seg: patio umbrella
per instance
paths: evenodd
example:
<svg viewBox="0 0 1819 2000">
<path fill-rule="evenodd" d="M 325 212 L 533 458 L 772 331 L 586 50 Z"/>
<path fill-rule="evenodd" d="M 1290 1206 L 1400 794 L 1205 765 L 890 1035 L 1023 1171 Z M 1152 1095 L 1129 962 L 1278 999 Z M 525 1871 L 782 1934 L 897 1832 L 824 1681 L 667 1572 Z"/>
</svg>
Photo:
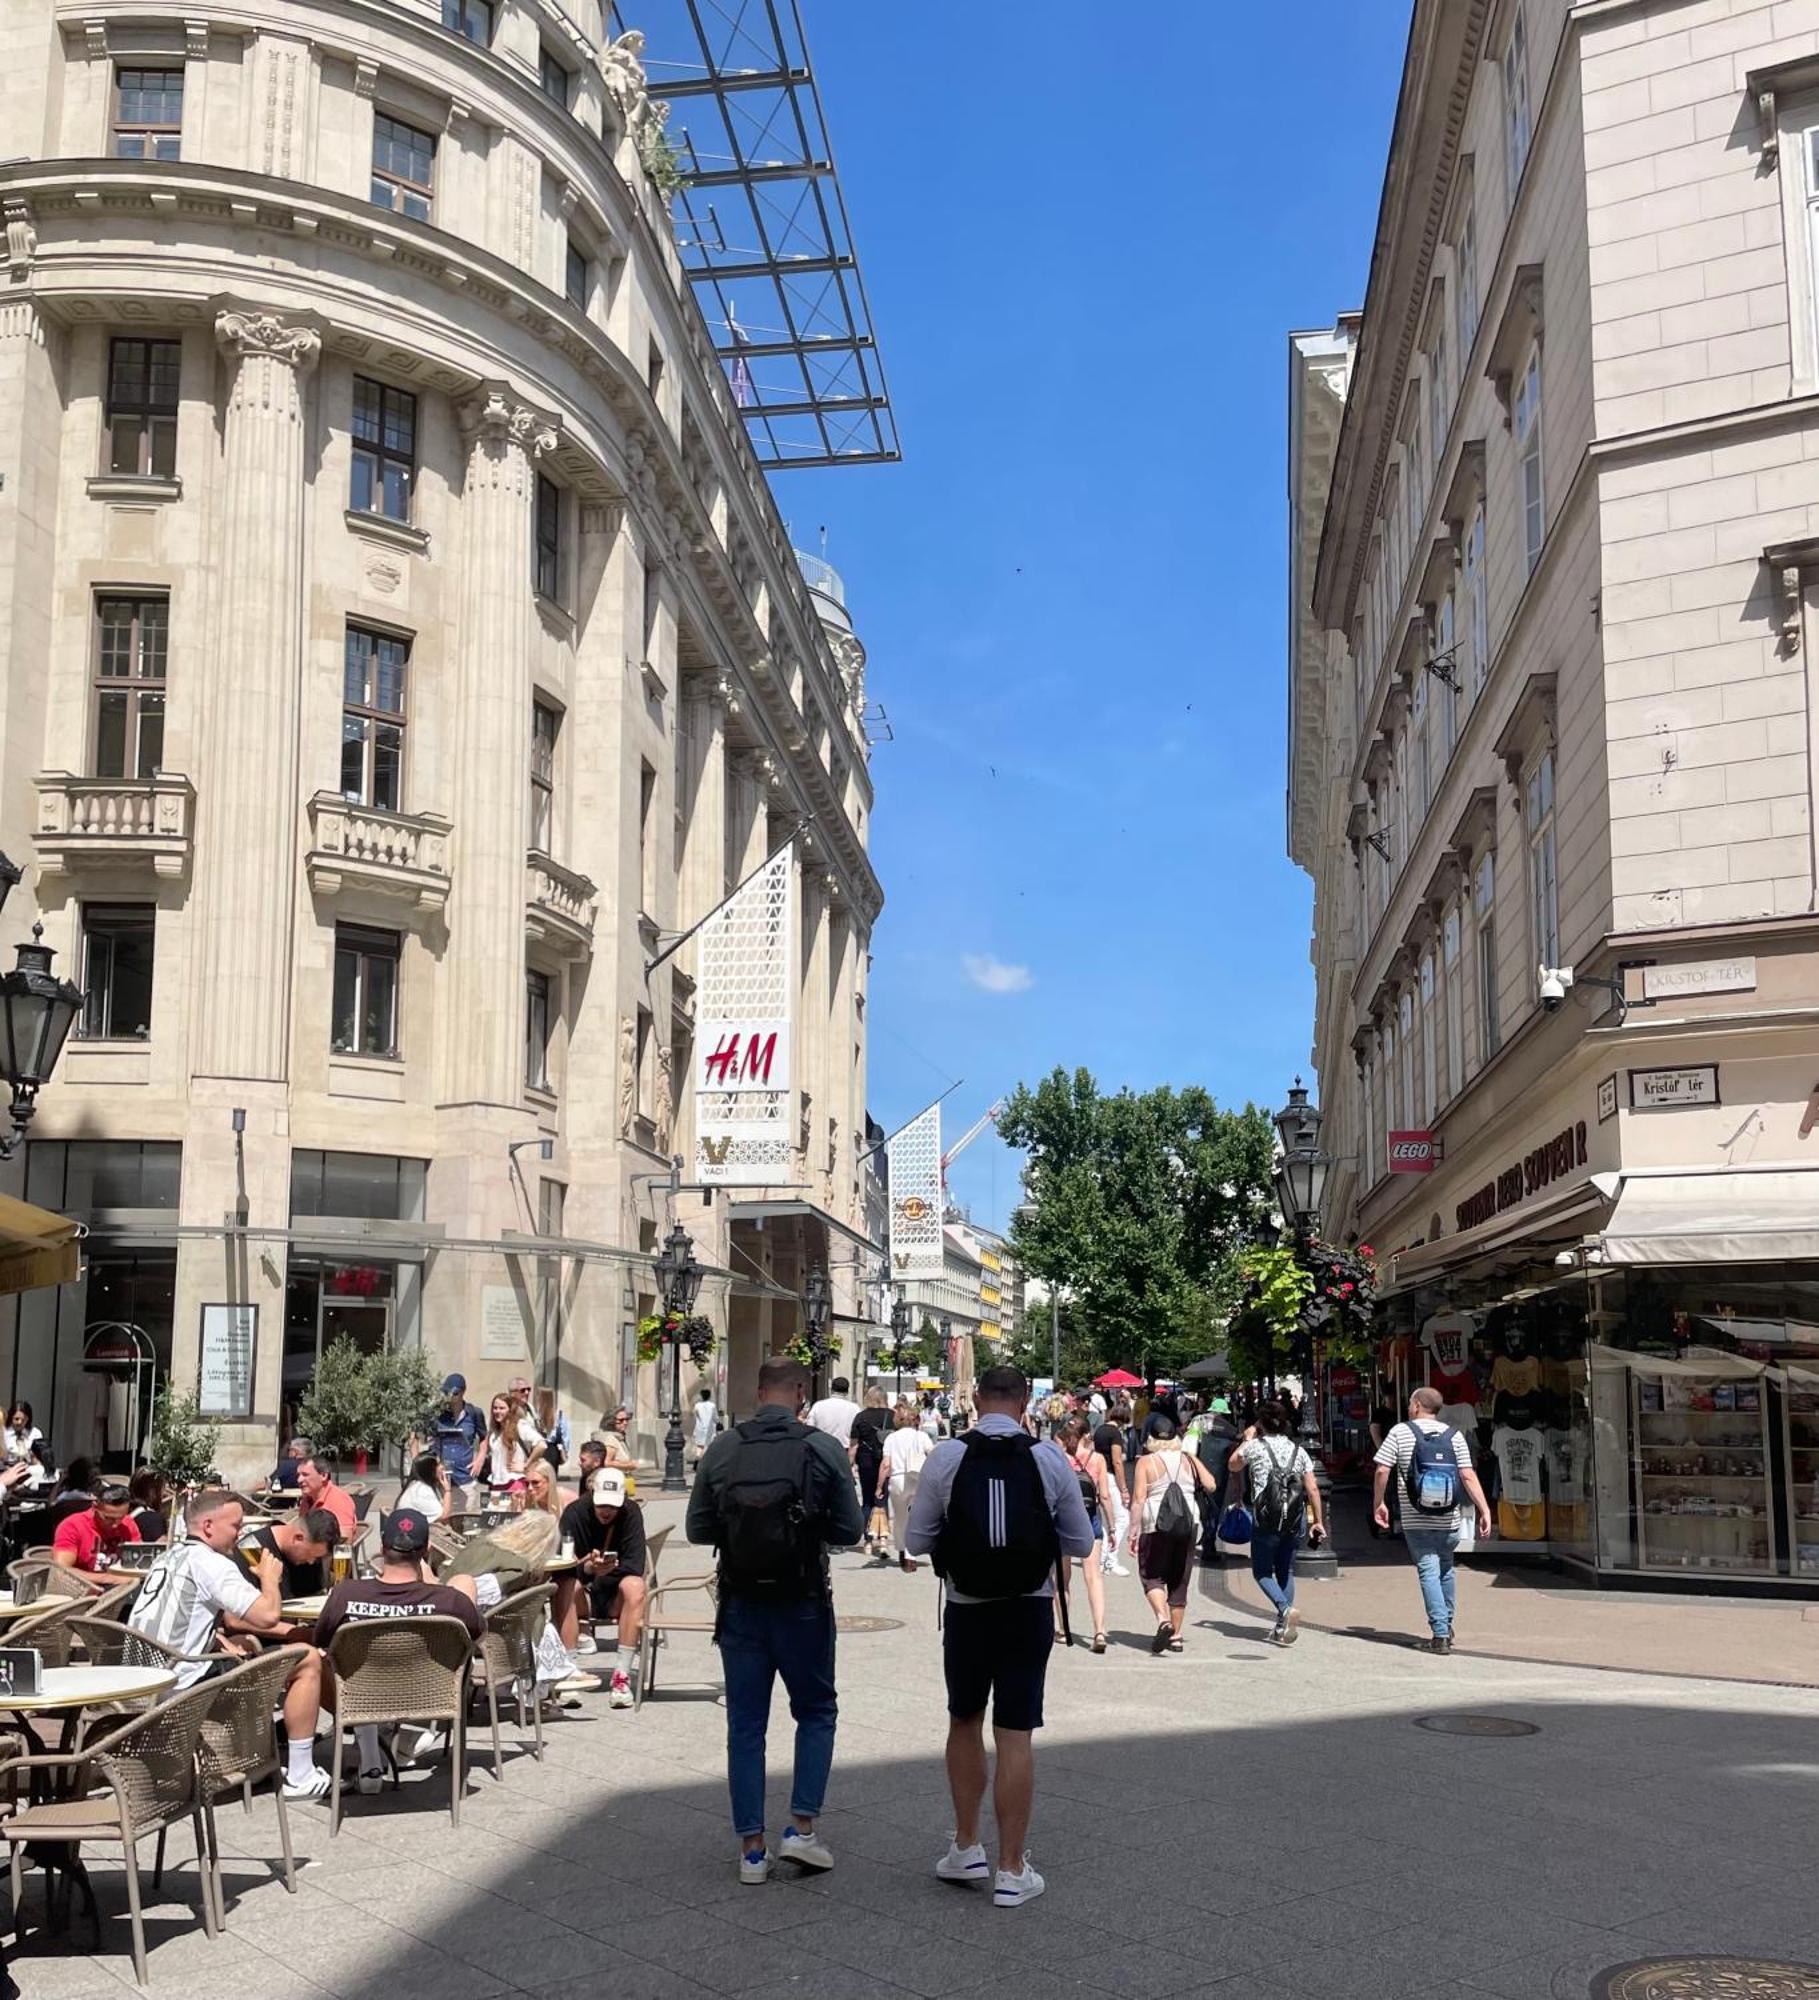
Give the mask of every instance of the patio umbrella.
<svg viewBox="0 0 1819 2000">
<path fill-rule="evenodd" d="M 1187 1380 L 1202 1380 L 1220 1382 L 1229 1380 L 1231 1371 L 1227 1354 L 1217 1353 L 1197 1362 L 1182 1370 L 1182 1379 Z"/>
<path fill-rule="evenodd" d="M 1113 1368 L 1095 1379 L 1095 1386 L 1111 1389 L 1133 1388 L 1143 1386 L 1143 1379 L 1123 1369 Z"/>
</svg>

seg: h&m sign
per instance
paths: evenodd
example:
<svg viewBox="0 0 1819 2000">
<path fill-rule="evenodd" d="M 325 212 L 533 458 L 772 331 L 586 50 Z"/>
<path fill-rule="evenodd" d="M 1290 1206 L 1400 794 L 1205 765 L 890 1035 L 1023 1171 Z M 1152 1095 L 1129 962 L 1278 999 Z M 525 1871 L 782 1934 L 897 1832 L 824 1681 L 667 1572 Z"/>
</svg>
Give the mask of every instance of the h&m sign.
<svg viewBox="0 0 1819 2000">
<path fill-rule="evenodd" d="M 1587 1125 L 1583 1120 L 1537 1146 L 1457 1205 L 1456 1226 L 1461 1232 L 1483 1224 L 1588 1164 Z"/>
</svg>

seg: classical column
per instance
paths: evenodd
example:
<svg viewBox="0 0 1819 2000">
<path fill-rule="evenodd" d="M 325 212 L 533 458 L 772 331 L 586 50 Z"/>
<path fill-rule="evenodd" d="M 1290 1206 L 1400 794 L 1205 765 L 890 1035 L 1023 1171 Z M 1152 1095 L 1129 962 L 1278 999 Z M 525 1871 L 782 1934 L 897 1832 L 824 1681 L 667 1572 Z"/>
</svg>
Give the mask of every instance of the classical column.
<svg viewBox="0 0 1819 2000">
<path fill-rule="evenodd" d="M 299 813 L 299 703 L 302 666 L 305 421 L 303 389 L 321 349 L 319 333 L 272 315 L 228 310 L 217 316 L 215 331 L 231 372 L 223 439 L 221 552 L 204 684 L 196 697 L 203 747 L 198 779 L 199 828 L 196 881 L 199 944 L 193 1068 L 197 1074 L 279 1082 L 287 1076 Z"/>
<path fill-rule="evenodd" d="M 725 894 L 726 814 L 725 704 L 713 678 L 690 674 L 683 677 L 678 708 L 680 810 L 684 816 L 684 842 L 675 921 L 678 930 L 697 922 L 718 904 Z"/>
<path fill-rule="evenodd" d="M 516 1106 L 522 1101 L 524 977 L 532 638 L 531 524 L 536 460 L 558 442 L 550 419 L 517 401 L 500 385 L 488 385 L 459 412 L 467 453 L 462 502 L 460 614 L 448 689 L 456 717 L 456 763 L 461 789 L 456 812 L 447 960 L 448 1000 L 443 1022 L 443 1102 Z"/>
</svg>

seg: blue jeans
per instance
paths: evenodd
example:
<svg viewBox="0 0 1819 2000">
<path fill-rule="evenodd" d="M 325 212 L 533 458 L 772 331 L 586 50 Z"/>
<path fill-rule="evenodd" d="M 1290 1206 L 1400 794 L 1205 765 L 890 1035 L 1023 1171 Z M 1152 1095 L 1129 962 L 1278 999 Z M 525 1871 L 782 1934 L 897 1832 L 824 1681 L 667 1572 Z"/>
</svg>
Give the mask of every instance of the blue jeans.
<svg viewBox="0 0 1819 2000">
<path fill-rule="evenodd" d="M 1254 1527 L 1250 1547 L 1250 1558 L 1253 1577 L 1279 1614 L 1284 1614 L 1293 1606 L 1295 1591 L 1293 1566 L 1300 1538 L 1299 1531 L 1270 1532 Z"/>
<path fill-rule="evenodd" d="M 1457 1530 L 1449 1527 L 1442 1529 L 1405 1530 L 1405 1539 L 1411 1559 L 1415 1564 L 1430 1628 L 1435 1638 L 1451 1638 L 1455 1600 L 1455 1556 Z"/>
<path fill-rule="evenodd" d="M 729 1596 L 721 1604 L 719 1638 L 726 1689 L 729 1787 L 735 1831 L 741 1838 L 761 1838 L 765 1828 L 765 1747 L 775 1676 L 782 1675 L 796 1727 L 791 1814 L 812 1819 L 821 1813 L 833 1757 L 837 1715 L 834 1612 L 827 1597 L 773 1603 Z"/>
</svg>

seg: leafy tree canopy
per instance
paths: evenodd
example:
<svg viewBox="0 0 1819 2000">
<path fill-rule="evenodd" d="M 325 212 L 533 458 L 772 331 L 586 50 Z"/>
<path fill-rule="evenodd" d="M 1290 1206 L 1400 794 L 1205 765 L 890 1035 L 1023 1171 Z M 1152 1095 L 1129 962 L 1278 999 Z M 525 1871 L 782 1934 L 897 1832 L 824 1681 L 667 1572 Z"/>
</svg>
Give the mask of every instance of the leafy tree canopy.
<svg viewBox="0 0 1819 2000">
<path fill-rule="evenodd" d="M 1103 1093 L 1087 1069 L 1057 1070 L 1033 1087 L 1019 1085 L 998 1116 L 999 1135 L 1028 1156 L 1024 1171 L 1026 1202 L 1013 1221 L 1012 1241 L 1027 1270 L 1062 1289 L 1065 1365 L 1078 1352 L 1089 1351 L 1099 1371 L 1117 1364 L 1148 1375 L 1172 1375 L 1220 1345 L 1227 1318 L 1245 1287 L 1238 1260 L 1248 1244 L 1272 1240 L 1274 1130 L 1269 1113 L 1254 1106 L 1225 1111 L 1199 1086 Z M 1034 1359 L 1046 1328 L 1025 1328 L 1025 1351 Z"/>
</svg>

